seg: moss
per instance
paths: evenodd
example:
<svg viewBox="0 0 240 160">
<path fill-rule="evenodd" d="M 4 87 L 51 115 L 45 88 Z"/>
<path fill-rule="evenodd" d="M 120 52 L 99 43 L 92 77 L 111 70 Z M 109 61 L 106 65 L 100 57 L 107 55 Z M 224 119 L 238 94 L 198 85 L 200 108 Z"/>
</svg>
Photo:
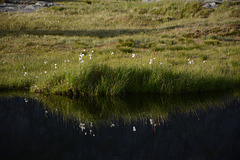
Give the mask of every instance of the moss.
<svg viewBox="0 0 240 160">
<path fill-rule="evenodd" d="M 118 47 L 119 50 L 125 53 L 133 53 L 133 48 L 129 47 Z"/>
<path fill-rule="evenodd" d="M 182 36 L 186 38 L 195 38 L 195 37 L 194 33 L 183 33 Z"/>
<path fill-rule="evenodd" d="M 229 9 L 231 7 L 237 6 L 238 8 L 240 6 L 240 2 L 236 1 L 238 2 L 225 1 L 221 4 L 223 5 L 220 5 L 221 10 L 222 8 Z"/>
<path fill-rule="evenodd" d="M 210 15 L 212 13 L 216 10 L 214 9 L 204 9 L 202 10 L 196 14 L 196 17 L 204 18 L 208 18 Z"/>
<path fill-rule="evenodd" d="M 55 12 L 62 11 L 66 10 L 67 8 L 63 6 L 53 6 L 52 8 Z"/>
<path fill-rule="evenodd" d="M 207 55 L 200 55 L 202 61 L 204 61 L 208 59 L 210 57 Z"/>
<path fill-rule="evenodd" d="M 204 43 L 206 45 L 217 45 L 221 44 L 219 40 L 205 40 Z"/>
<path fill-rule="evenodd" d="M 235 17 L 239 18 L 240 16 L 240 8 L 236 8 L 238 9 L 233 9 L 230 14 L 230 17 Z"/>
<path fill-rule="evenodd" d="M 148 9 L 144 8 L 143 8 L 139 10 L 138 13 L 139 14 L 144 14 L 148 13 Z"/>
<path fill-rule="evenodd" d="M 233 67 L 240 67 L 240 62 L 235 60 L 233 60 L 230 62 Z"/>
<path fill-rule="evenodd" d="M 166 44 L 169 45 L 173 45 L 177 44 L 177 41 L 173 40 L 170 40 L 166 41 Z"/>
<path fill-rule="evenodd" d="M 188 17 L 194 17 L 197 13 L 203 9 L 202 7 L 202 3 L 198 2 L 189 2 L 191 3 L 186 3 L 184 8 L 181 13 L 181 18 Z"/>
</svg>

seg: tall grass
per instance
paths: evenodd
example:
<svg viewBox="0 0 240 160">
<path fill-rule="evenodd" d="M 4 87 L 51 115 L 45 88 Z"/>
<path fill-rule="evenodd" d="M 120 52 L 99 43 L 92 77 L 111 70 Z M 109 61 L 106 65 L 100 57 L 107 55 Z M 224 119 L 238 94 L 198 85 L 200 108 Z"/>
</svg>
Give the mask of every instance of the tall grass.
<svg viewBox="0 0 240 160">
<path fill-rule="evenodd" d="M 239 78 L 235 78 L 230 75 L 218 74 L 212 75 L 214 74 L 204 73 L 203 71 L 197 72 L 189 72 L 169 69 L 164 67 L 160 67 L 154 66 L 153 68 L 149 67 L 127 67 L 123 66 L 119 67 L 110 67 L 107 65 L 87 65 L 76 71 L 70 72 L 62 72 L 52 76 L 44 80 L 43 85 L 37 83 L 38 89 L 36 87 L 32 87 L 32 90 L 35 91 L 58 94 L 88 95 L 118 95 L 130 93 L 149 93 L 172 94 L 195 92 L 211 91 L 221 89 L 233 88 L 234 86 L 239 85 Z"/>
</svg>

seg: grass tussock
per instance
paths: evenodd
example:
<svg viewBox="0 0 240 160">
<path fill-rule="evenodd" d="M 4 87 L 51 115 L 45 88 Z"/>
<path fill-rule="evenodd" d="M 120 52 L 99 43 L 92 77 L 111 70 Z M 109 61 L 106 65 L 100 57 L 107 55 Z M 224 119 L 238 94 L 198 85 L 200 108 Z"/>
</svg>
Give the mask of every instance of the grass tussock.
<svg viewBox="0 0 240 160">
<path fill-rule="evenodd" d="M 192 92 L 203 92 L 236 87 L 240 87 L 240 45 L 239 18 L 238 14 L 239 8 L 239 2 L 225 2 L 215 9 L 204 9 L 201 2 L 182 1 L 164 1 L 149 3 L 144 3 L 137 1 L 95 1 L 61 2 L 62 6 L 58 6 L 42 9 L 32 13 L 1 13 L 0 20 L 0 89 L 29 89 L 34 92 L 40 92 L 54 94 L 83 95 L 118 95 L 130 93 L 143 93 L 176 94 Z"/>
</svg>

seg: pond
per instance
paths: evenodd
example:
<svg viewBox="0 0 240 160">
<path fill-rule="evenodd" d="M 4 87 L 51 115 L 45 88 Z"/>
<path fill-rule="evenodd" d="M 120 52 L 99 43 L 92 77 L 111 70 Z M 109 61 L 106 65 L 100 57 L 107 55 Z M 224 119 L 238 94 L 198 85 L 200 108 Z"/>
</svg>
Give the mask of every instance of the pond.
<svg viewBox="0 0 240 160">
<path fill-rule="evenodd" d="M 36 160 L 55 159 L 61 160 L 90 159 L 104 160 L 111 159 L 157 160 L 174 159 L 195 159 L 199 160 L 212 159 L 240 159 L 240 90 L 233 91 L 205 94 L 193 94 L 177 96 L 149 95 L 130 95 L 122 97 L 103 97 L 81 98 L 71 98 L 53 95 L 48 95 L 30 94 L 26 92 L 8 92 L 0 93 L 0 159 Z"/>
</svg>

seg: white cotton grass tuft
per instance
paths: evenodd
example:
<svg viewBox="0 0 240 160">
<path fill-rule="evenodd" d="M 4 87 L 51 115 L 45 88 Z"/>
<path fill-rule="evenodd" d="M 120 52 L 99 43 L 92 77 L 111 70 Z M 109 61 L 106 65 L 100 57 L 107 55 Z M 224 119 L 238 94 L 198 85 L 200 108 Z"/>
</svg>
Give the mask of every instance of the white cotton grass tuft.
<svg viewBox="0 0 240 160">
<path fill-rule="evenodd" d="M 92 53 L 89 54 L 89 59 L 92 59 Z"/>
<path fill-rule="evenodd" d="M 153 62 L 153 60 L 151 58 L 149 64 L 152 64 Z"/>
<path fill-rule="evenodd" d="M 194 64 L 194 61 L 189 59 L 188 60 L 188 64 Z"/>
</svg>

